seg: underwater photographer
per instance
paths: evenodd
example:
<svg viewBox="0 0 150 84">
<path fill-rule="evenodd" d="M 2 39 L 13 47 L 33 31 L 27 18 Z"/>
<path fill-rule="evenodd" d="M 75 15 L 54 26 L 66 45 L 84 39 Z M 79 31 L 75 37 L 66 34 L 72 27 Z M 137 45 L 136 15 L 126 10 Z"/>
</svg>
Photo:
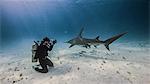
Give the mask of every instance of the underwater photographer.
<svg viewBox="0 0 150 84">
<path fill-rule="evenodd" d="M 40 44 L 36 42 L 35 43 L 36 47 L 37 45 L 37 49 L 35 51 L 34 57 L 32 56 L 33 57 L 32 60 L 34 59 L 35 61 L 33 62 L 37 62 L 38 59 L 40 64 L 40 67 L 41 65 L 42 69 L 40 69 L 37 67 L 33 68 L 37 71 L 43 73 L 47 73 L 48 71 L 48 70 L 47 66 L 51 67 L 55 67 L 54 66 L 51 60 L 47 58 L 48 54 L 48 51 L 50 51 L 54 48 L 53 47 L 57 42 L 57 40 L 53 40 L 55 41 L 48 39 L 50 38 L 47 37 L 43 38 L 43 39 Z"/>
</svg>

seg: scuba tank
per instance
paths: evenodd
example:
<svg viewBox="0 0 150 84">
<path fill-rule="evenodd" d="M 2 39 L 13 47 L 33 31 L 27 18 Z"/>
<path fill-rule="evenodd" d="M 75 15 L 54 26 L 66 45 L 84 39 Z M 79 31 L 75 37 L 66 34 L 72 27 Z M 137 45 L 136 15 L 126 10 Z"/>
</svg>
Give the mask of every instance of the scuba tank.
<svg viewBox="0 0 150 84">
<path fill-rule="evenodd" d="M 37 48 L 38 50 L 39 43 L 38 45 L 39 41 L 35 42 L 34 40 L 34 44 L 32 46 L 32 62 L 37 62 L 37 59 L 35 59 Z"/>
</svg>

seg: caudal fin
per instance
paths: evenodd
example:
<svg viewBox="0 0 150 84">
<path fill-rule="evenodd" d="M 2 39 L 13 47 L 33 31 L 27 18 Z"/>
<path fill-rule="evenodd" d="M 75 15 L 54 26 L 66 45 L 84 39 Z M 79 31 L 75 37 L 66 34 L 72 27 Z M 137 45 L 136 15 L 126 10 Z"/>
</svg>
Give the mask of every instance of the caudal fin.
<svg viewBox="0 0 150 84">
<path fill-rule="evenodd" d="M 104 44 L 106 48 L 110 51 L 109 47 L 109 43 L 110 44 L 122 36 L 126 34 L 127 33 L 124 33 L 117 35 L 110 38 L 104 41 L 105 44 Z"/>
</svg>

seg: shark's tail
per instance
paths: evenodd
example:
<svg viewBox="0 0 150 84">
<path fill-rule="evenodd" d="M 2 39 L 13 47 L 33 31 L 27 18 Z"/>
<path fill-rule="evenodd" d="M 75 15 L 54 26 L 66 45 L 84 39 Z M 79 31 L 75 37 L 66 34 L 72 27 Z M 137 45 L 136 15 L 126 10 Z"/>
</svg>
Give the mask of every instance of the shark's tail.
<svg viewBox="0 0 150 84">
<path fill-rule="evenodd" d="M 110 44 L 125 34 L 127 33 L 123 33 L 118 35 L 117 35 L 110 38 L 104 41 L 104 44 L 106 48 L 110 51 L 109 47 L 109 43 Z"/>
</svg>

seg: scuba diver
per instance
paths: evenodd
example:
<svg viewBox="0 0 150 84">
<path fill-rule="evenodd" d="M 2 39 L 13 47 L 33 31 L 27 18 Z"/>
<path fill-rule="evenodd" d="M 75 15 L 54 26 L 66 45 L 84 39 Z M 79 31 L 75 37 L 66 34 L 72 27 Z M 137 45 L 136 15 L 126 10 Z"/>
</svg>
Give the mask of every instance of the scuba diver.
<svg viewBox="0 0 150 84">
<path fill-rule="evenodd" d="M 38 59 L 41 67 L 43 68 L 41 69 L 37 68 L 39 67 L 33 68 L 37 71 L 43 73 L 47 73 L 48 71 L 47 65 L 50 67 L 54 67 L 54 66 L 50 59 L 47 58 L 48 54 L 49 53 L 47 52 L 52 50 L 54 45 L 56 45 L 54 44 L 58 42 L 55 40 L 53 41 L 48 38 L 48 37 L 44 37 L 46 38 L 43 38 L 43 42 L 42 40 L 39 46 L 37 42 L 36 45 L 38 45 L 35 55 L 34 59 Z"/>
</svg>

